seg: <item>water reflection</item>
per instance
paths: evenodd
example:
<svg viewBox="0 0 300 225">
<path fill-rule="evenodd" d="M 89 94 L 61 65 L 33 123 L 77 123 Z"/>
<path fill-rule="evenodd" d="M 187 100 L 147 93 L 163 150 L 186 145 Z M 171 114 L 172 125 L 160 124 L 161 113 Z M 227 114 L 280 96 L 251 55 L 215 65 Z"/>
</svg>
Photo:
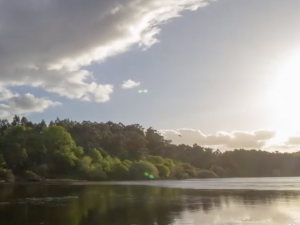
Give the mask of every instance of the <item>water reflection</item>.
<svg viewBox="0 0 300 225">
<path fill-rule="evenodd" d="M 71 186 L 65 185 L 61 186 L 39 185 L 0 186 L 0 224 L 11 225 L 55 225 L 97 225 L 101 224 L 108 225 L 156 225 L 187 224 L 196 225 L 261 224 L 300 224 L 300 219 L 298 215 L 300 211 L 300 193 L 288 191 L 210 191 L 175 189 L 158 187 L 136 186 Z"/>
</svg>

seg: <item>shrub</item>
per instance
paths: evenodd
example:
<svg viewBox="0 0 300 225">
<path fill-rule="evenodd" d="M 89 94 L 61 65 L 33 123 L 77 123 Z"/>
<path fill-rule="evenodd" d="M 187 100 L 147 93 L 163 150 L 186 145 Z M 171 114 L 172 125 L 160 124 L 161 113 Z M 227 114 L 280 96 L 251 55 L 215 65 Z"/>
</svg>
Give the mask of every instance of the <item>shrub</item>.
<svg viewBox="0 0 300 225">
<path fill-rule="evenodd" d="M 159 176 L 162 177 L 164 177 L 165 178 L 170 176 L 170 169 L 167 167 L 163 165 L 156 165 L 156 169 L 157 168 L 159 172 Z"/>
<path fill-rule="evenodd" d="M 148 161 L 153 164 L 155 165 L 159 165 L 160 163 L 160 165 L 164 163 L 164 159 L 160 156 L 154 156 L 150 155 L 148 156 L 147 157 L 147 161 Z"/>
<path fill-rule="evenodd" d="M 135 162 L 131 165 L 129 170 L 130 178 L 130 179 L 137 180 L 148 179 L 152 177 L 157 178 L 159 177 L 159 173 L 157 169 L 154 165 L 149 162 L 143 161 L 138 161 L 140 162 Z M 149 176 L 152 175 L 151 177 Z"/>
<path fill-rule="evenodd" d="M 193 170 L 196 168 L 191 165 L 192 164 L 186 163 L 182 163 L 181 166 L 182 166 L 184 170 Z"/>
<path fill-rule="evenodd" d="M 173 172 L 173 176 L 177 179 L 188 179 L 189 177 L 187 173 L 185 172 L 183 167 L 179 164 L 177 164 L 174 168 Z"/>
<path fill-rule="evenodd" d="M 132 164 L 133 162 L 129 160 L 125 160 L 121 162 L 125 165 L 125 166 L 129 168 Z"/>
<path fill-rule="evenodd" d="M 13 182 L 15 181 L 15 177 L 12 171 L 11 170 L 1 169 L 0 172 L 0 181 L 1 179 L 7 182 Z"/>
<path fill-rule="evenodd" d="M 82 147 L 78 146 L 79 147 L 74 147 L 76 148 L 72 149 L 76 157 L 80 158 L 80 156 L 81 158 L 84 153 L 84 151 Z"/>
<path fill-rule="evenodd" d="M 92 162 L 92 158 L 89 156 L 84 156 L 80 161 L 80 166 L 90 166 Z"/>
<path fill-rule="evenodd" d="M 210 170 L 214 172 L 218 177 L 228 177 L 228 171 L 227 171 L 223 168 L 219 166 L 213 165 Z"/>
<path fill-rule="evenodd" d="M 28 181 L 42 181 L 42 178 L 33 172 L 31 171 L 26 171 L 22 174 L 22 178 L 23 178 Z"/>
<path fill-rule="evenodd" d="M 181 165 L 184 171 L 190 178 L 194 178 L 198 176 L 197 175 L 196 168 L 190 164 L 188 163 L 184 163 Z"/>
<path fill-rule="evenodd" d="M 6 163 L 2 154 L 0 154 L 0 169 L 6 166 Z"/>
<path fill-rule="evenodd" d="M 213 172 L 209 170 L 201 170 L 197 171 L 197 177 L 200 178 L 217 178 L 218 176 Z"/>
<path fill-rule="evenodd" d="M 110 175 L 111 175 L 111 178 L 117 180 L 126 180 L 130 178 L 129 175 L 129 167 L 122 163 L 120 163 L 115 165 L 113 170 Z"/>
<path fill-rule="evenodd" d="M 96 168 L 92 170 L 88 173 L 88 179 L 92 181 L 97 181 L 106 180 L 107 178 L 107 174 L 99 167 L 97 168 Z"/>
<path fill-rule="evenodd" d="M 187 170 L 183 171 L 188 175 L 189 178 L 197 178 L 197 173 L 195 169 L 191 169 L 193 170 Z"/>
<path fill-rule="evenodd" d="M 89 155 L 92 159 L 94 163 L 100 163 L 103 159 L 103 158 L 101 154 L 97 149 L 93 148 L 94 149 L 90 149 L 88 153 Z"/>
<path fill-rule="evenodd" d="M 173 169 L 174 171 L 175 165 L 175 164 L 173 160 L 168 158 L 165 158 L 164 161 L 163 165 L 164 165 L 169 168 L 170 172 L 171 170 L 171 176 L 172 174 Z"/>
<path fill-rule="evenodd" d="M 48 165 L 46 164 L 41 164 L 43 165 L 39 165 L 32 168 L 31 169 L 34 173 L 38 175 L 43 177 L 47 177 L 48 171 Z"/>
<path fill-rule="evenodd" d="M 104 172 L 108 173 L 112 172 L 112 165 L 110 161 L 112 159 L 109 157 L 107 157 L 103 160 L 102 160 L 100 164 L 103 169 Z"/>
</svg>

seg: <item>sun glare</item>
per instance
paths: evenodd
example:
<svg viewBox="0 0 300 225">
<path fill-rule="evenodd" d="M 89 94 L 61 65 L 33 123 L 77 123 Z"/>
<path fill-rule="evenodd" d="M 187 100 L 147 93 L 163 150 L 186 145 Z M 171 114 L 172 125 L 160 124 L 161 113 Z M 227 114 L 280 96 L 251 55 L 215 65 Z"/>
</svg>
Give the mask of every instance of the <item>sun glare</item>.
<svg viewBox="0 0 300 225">
<path fill-rule="evenodd" d="M 277 73 L 275 86 L 271 96 L 272 108 L 271 113 L 274 115 L 270 115 L 274 118 L 275 127 L 280 130 L 285 131 L 291 132 L 295 132 L 300 130 L 300 49 L 296 54 L 294 53 L 289 57 L 281 64 L 276 72 Z"/>
</svg>

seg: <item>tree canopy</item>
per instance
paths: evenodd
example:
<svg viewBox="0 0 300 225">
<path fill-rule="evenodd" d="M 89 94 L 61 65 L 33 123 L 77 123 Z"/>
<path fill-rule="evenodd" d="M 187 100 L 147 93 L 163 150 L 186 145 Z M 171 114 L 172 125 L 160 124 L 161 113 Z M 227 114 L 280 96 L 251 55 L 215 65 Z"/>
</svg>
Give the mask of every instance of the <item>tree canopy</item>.
<svg viewBox="0 0 300 225">
<path fill-rule="evenodd" d="M 196 145 L 175 145 L 170 140 L 166 140 L 159 132 L 151 127 L 147 129 L 138 124 L 128 125 L 113 122 L 101 123 L 86 121 L 80 122 L 56 119 L 47 125 L 43 119 L 40 123 L 29 122 L 27 118 L 15 116 L 12 122 L 5 120 L 0 120 L 0 180 L 12 181 L 18 179 L 42 180 L 46 178 L 62 179 L 67 178 L 89 180 L 125 180 L 148 179 L 173 179 L 196 178 L 227 177 L 251 177 L 274 176 L 300 176 L 300 153 L 285 153 L 238 149 L 231 151 L 221 151 Z"/>
</svg>

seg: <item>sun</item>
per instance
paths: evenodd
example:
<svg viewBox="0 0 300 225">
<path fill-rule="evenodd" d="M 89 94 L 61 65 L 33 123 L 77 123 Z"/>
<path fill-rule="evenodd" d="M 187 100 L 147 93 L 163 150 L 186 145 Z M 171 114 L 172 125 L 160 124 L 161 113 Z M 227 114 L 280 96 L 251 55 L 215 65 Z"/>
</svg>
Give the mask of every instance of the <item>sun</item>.
<svg viewBox="0 0 300 225">
<path fill-rule="evenodd" d="M 284 60 L 282 62 L 277 71 L 275 86 L 271 96 L 272 106 L 271 112 L 274 119 L 274 122 L 277 129 L 286 131 L 291 132 L 300 131 L 300 50 L 292 54 Z"/>
</svg>

